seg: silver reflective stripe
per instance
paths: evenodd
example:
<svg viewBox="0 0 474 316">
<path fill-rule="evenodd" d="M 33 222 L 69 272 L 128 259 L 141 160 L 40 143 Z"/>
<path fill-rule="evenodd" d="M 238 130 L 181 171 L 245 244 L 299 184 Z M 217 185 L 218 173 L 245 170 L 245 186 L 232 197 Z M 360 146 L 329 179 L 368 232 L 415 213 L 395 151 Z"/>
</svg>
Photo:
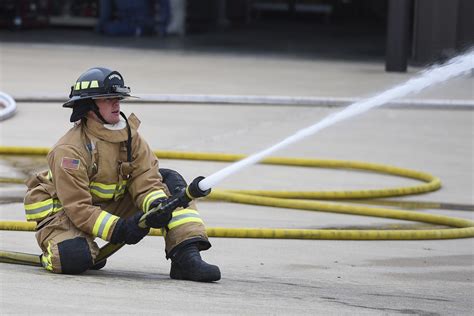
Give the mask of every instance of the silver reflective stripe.
<svg viewBox="0 0 474 316">
<path fill-rule="evenodd" d="M 130 93 L 131 91 L 132 90 L 128 87 L 125 87 L 113 86 L 113 90 L 116 92 L 121 93 Z"/>
<path fill-rule="evenodd" d="M 98 186 L 91 186 L 91 190 L 92 189 L 104 194 L 109 194 L 113 195 L 113 194 L 115 191 L 115 189 L 105 189 Z"/>
<path fill-rule="evenodd" d="M 173 216 L 171 220 L 168 224 L 168 225 L 173 224 L 173 223 L 181 220 L 185 218 L 192 218 L 190 217 L 196 218 L 200 218 L 200 216 L 196 214 L 192 213 L 185 213 L 187 214 L 182 214 L 177 216 Z"/>
<path fill-rule="evenodd" d="M 37 214 L 43 212 L 47 210 L 53 209 L 53 203 L 50 203 L 42 207 L 36 208 L 32 210 L 25 210 L 26 214 L 31 215 Z"/>
<path fill-rule="evenodd" d="M 156 200 L 160 198 L 166 198 L 166 195 L 163 190 L 156 190 L 158 191 L 153 191 L 147 195 L 144 199 L 142 203 L 142 209 L 144 212 L 148 212 L 150 208 L 150 205 Z"/>
<path fill-rule="evenodd" d="M 57 213 L 63 209 L 62 205 L 58 199 L 47 199 L 47 200 L 31 204 L 25 204 L 25 209 L 26 217 L 28 221 L 33 220 L 40 220 L 47 217 L 51 214 Z"/>
<path fill-rule="evenodd" d="M 109 219 L 112 215 L 108 213 L 107 213 L 103 219 L 102 220 L 99 228 L 98 233 L 97 235 L 99 236 L 103 236 L 104 229 Z"/>
</svg>

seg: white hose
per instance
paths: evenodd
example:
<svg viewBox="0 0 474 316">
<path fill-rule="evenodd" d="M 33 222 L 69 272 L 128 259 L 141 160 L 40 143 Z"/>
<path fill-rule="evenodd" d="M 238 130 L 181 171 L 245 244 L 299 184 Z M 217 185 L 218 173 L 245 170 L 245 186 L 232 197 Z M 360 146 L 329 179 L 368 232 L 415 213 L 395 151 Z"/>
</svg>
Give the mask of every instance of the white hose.
<svg viewBox="0 0 474 316">
<path fill-rule="evenodd" d="M 16 110 L 16 103 L 14 99 L 12 97 L 5 93 L 0 91 L 0 121 L 7 119 L 11 117 L 15 114 Z"/>
</svg>

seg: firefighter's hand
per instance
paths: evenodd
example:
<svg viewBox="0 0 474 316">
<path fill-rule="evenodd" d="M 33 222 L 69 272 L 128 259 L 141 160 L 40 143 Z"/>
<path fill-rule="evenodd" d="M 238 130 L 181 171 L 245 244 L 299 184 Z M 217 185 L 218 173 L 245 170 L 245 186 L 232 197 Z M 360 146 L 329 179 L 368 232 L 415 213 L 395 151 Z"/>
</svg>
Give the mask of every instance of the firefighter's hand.
<svg viewBox="0 0 474 316">
<path fill-rule="evenodd" d="M 147 215 L 145 221 L 146 226 L 154 228 L 160 228 L 164 227 L 168 224 L 172 217 L 172 209 L 162 210 L 162 205 L 168 204 L 168 199 L 160 199 L 156 200 L 151 204 L 149 213 Z"/>
<path fill-rule="evenodd" d="M 138 243 L 141 240 L 149 233 L 150 227 L 142 228 L 138 226 L 138 222 L 143 215 L 143 212 L 139 211 L 131 217 L 124 219 L 120 218 L 117 222 L 112 235 L 110 242 L 117 244 L 119 243 L 134 244 Z"/>
</svg>

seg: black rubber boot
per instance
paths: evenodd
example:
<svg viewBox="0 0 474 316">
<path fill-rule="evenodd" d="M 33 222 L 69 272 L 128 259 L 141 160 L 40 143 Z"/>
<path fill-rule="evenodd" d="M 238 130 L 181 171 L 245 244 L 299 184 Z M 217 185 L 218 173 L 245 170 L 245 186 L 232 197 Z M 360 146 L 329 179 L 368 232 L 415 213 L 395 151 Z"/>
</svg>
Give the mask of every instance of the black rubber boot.
<svg viewBox="0 0 474 316">
<path fill-rule="evenodd" d="M 171 279 L 186 280 L 205 282 L 211 282 L 220 280 L 221 276 L 219 266 L 211 265 L 202 260 L 198 248 L 197 243 L 191 243 L 183 246 L 177 246 L 176 252 L 171 257 L 172 262 L 171 266 L 170 275 Z"/>
</svg>

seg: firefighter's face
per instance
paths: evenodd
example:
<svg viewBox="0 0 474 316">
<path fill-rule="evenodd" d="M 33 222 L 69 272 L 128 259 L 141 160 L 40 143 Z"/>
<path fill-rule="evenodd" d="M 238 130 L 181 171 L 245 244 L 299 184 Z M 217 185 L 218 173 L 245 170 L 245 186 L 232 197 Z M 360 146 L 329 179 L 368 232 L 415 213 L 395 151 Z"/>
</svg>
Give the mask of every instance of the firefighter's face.
<svg viewBox="0 0 474 316">
<path fill-rule="evenodd" d="M 120 120 L 120 99 L 118 98 L 108 98 L 104 99 L 98 99 L 94 101 L 99 109 L 99 111 L 102 116 L 107 122 L 111 124 L 115 124 L 119 122 Z"/>
</svg>

